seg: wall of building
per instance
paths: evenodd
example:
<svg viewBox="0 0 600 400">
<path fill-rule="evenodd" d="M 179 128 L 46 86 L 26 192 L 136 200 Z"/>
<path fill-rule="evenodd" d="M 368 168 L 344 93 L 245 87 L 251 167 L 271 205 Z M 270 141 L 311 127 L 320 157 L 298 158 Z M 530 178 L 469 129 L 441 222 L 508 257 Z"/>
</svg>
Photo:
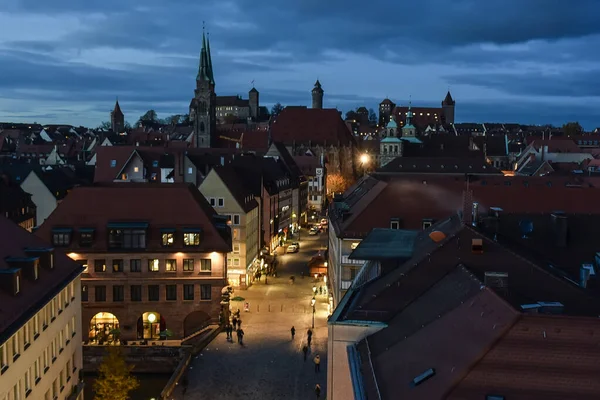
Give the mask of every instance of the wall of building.
<svg viewBox="0 0 600 400">
<path fill-rule="evenodd" d="M 184 322 L 194 312 L 206 313 L 212 322 L 218 321 L 220 310 L 221 290 L 225 285 L 226 267 L 224 254 L 220 253 L 176 252 L 178 253 L 69 253 L 70 257 L 83 263 L 87 260 L 88 269 L 82 276 L 82 282 L 88 294 L 88 301 L 83 303 L 83 312 L 84 340 L 89 340 L 89 327 L 91 319 L 99 312 L 107 312 L 115 315 L 118 320 L 123 340 L 137 340 L 137 322 L 144 312 L 154 312 L 165 318 L 166 327 L 173 332 L 173 338 L 181 338 L 184 334 Z M 183 300 L 183 284 L 194 284 L 194 300 Z M 131 285 L 142 285 L 142 301 L 131 301 Z M 148 285 L 159 285 L 159 301 L 150 301 L 148 297 Z M 106 301 L 95 302 L 95 286 L 106 286 Z M 124 301 L 113 301 L 113 289 L 115 285 L 124 286 Z M 166 300 L 166 285 L 177 285 L 177 300 Z M 211 299 L 200 300 L 201 285 L 211 285 Z M 152 259 L 159 259 L 159 272 L 148 271 L 148 261 Z M 183 259 L 194 259 L 194 271 L 183 271 Z M 131 272 L 131 259 L 141 259 L 141 272 Z M 201 259 L 211 259 L 211 272 L 201 272 Z M 105 260 L 106 272 L 95 272 L 95 260 Z M 113 272 L 113 263 L 114 259 L 123 260 L 122 272 Z M 166 271 L 165 260 L 176 260 L 176 271 Z"/>
<path fill-rule="evenodd" d="M 348 360 L 347 347 L 356 343 L 368 336 L 384 328 L 386 325 L 371 325 L 345 324 L 330 323 L 328 326 L 328 347 L 327 352 L 328 356 L 327 369 L 327 394 L 326 398 L 332 400 L 345 400 L 354 398 L 353 388 Z"/>
<path fill-rule="evenodd" d="M 82 367 L 82 337 L 80 283 L 78 277 L 64 288 L 58 295 L 53 298 L 38 312 L 12 337 L 6 342 L 0 345 L 1 364 L 3 372 L 0 381 L 0 399 L 23 399 L 27 397 L 33 399 L 44 399 L 47 393 L 54 394 L 63 398 L 72 392 L 77 385 L 79 371 Z M 18 356 L 16 360 L 13 349 L 16 345 Z M 19 397 L 14 396 L 16 389 Z M 48 323 L 45 328 L 44 320 Z"/>
<path fill-rule="evenodd" d="M 145 180 L 144 173 L 144 165 L 143 161 L 139 155 L 135 154 L 134 155 L 125 166 L 121 174 L 117 179 L 122 180 L 139 182 Z"/>
<path fill-rule="evenodd" d="M 57 200 L 46 186 L 35 173 L 31 172 L 23 182 L 22 181 L 21 187 L 24 191 L 32 195 L 32 200 L 36 207 L 36 221 L 37 225 L 41 225 L 49 215 L 53 212 L 57 205 Z"/>
</svg>

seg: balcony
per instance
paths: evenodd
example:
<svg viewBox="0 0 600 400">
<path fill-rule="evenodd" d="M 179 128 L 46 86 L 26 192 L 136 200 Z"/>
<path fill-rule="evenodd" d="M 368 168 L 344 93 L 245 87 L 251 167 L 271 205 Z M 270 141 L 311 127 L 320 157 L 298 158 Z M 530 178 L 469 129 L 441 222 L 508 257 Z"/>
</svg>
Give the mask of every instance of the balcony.
<svg viewBox="0 0 600 400">
<path fill-rule="evenodd" d="M 341 259 L 341 264 L 361 265 L 366 261 L 362 260 L 359 260 L 351 259 L 350 260 L 348 255 L 343 255 Z"/>
</svg>

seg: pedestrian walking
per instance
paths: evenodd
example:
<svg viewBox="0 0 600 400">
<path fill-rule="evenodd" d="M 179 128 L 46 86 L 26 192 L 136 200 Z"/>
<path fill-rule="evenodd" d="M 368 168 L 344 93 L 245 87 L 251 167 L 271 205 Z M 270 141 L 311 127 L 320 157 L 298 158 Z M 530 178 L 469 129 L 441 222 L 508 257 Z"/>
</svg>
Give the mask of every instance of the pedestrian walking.
<svg viewBox="0 0 600 400">
<path fill-rule="evenodd" d="M 244 331 L 242 329 L 238 329 L 237 332 L 238 343 L 241 345 L 243 345 L 243 341 Z"/>
<path fill-rule="evenodd" d="M 320 371 L 320 356 L 321 355 L 317 354 L 314 359 L 315 369 L 315 373 L 321 372 Z"/>
<path fill-rule="evenodd" d="M 229 324 L 228 323 L 225 327 L 226 337 L 228 341 L 231 339 L 231 325 Z"/>
<path fill-rule="evenodd" d="M 292 326 L 291 331 L 291 335 L 293 341 L 296 331 L 294 326 Z"/>
<path fill-rule="evenodd" d="M 237 317 L 235 315 L 232 319 L 233 329 L 236 329 L 238 321 Z"/>
<path fill-rule="evenodd" d="M 238 329 L 241 329 L 242 321 L 243 320 L 239 319 L 237 321 L 238 325 Z"/>
<path fill-rule="evenodd" d="M 308 350 L 308 346 L 306 345 L 304 345 L 302 349 L 304 357 L 304 362 L 306 362 L 307 358 Z"/>
<path fill-rule="evenodd" d="M 321 286 L 319 286 L 319 294 L 322 295 L 323 291 L 322 289 L 324 288 Z"/>
<path fill-rule="evenodd" d="M 311 346 L 312 336 L 313 333 L 311 329 L 309 329 L 308 328 L 307 335 L 308 346 Z"/>
<path fill-rule="evenodd" d="M 320 399 L 321 389 L 320 385 L 318 384 L 316 384 L 315 389 L 315 394 L 317 399 Z"/>
</svg>

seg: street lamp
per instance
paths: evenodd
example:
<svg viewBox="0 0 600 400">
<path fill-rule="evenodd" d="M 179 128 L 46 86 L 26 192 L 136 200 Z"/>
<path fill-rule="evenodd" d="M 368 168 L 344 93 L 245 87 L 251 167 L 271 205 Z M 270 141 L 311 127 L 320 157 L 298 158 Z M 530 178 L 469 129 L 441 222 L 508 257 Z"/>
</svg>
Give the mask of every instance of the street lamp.
<svg viewBox="0 0 600 400">
<path fill-rule="evenodd" d="M 153 339 L 153 324 L 156 320 L 156 315 L 152 313 L 147 316 L 149 317 L 147 317 L 150 324 L 150 338 Z"/>
<path fill-rule="evenodd" d="M 360 161 L 363 166 L 369 162 L 369 158 L 370 159 L 368 154 L 365 153 L 360 156 Z"/>
<path fill-rule="evenodd" d="M 315 327 L 315 308 L 316 300 L 314 296 L 313 297 L 311 300 L 312 312 L 312 329 L 316 328 Z"/>
</svg>

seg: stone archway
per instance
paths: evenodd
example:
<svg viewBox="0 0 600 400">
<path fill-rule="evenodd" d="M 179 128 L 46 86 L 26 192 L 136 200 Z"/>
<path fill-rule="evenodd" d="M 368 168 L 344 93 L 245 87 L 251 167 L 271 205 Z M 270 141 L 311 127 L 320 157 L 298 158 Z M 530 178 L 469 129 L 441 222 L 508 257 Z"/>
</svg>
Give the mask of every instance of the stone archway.
<svg viewBox="0 0 600 400">
<path fill-rule="evenodd" d="M 166 321 L 162 315 L 156 312 L 145 312 L 138 318 L 137 323 L 137 339 L 143 339 L 156 340 L 161 338 L 160 333 L 166 330 Z"/>
<path fill-rule="evenodd" d="M 202 311 L 193 311 L 185 317 L 184 322 L 184 338 L 207 326 L 210 322 L 211 318 L 206 312 Z"/>
<path fill-rule="evenodd" d="M 107 312 L 99 312 L 92 317 L 90 321 L 89 334 L 88 332 L 89 342 L 92 344 L 106 345 L 111 344 L 118 344 L 120 335 L 120 326 L 118 320 L 114 314 Z"/>
</svg>

